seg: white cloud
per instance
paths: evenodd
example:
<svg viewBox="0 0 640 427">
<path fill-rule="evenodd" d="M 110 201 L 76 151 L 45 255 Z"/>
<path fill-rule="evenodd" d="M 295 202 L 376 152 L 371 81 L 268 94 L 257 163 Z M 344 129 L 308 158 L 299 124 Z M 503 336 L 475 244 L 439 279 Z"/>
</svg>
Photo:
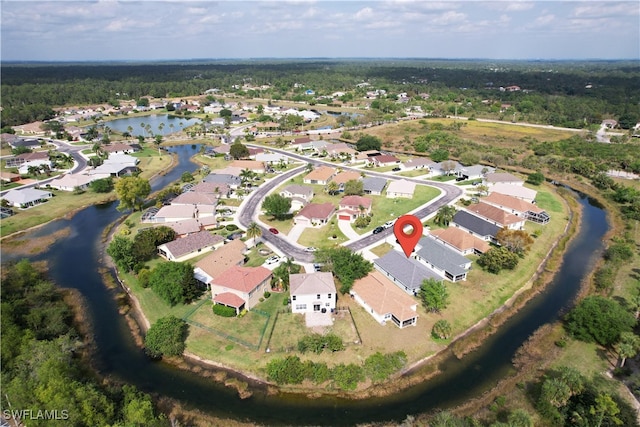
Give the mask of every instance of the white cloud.
<svg viewBox="0 0 640 427">
<path fill-rule="evenodd" d="M 362 9 L 355 13 L 354 18 L 357 20 L 370 20 L 374 15 L 373 9 L 369 7 L 366 7 Z"/>
<path fill-rule="evenodd" d="M 531 23 L 525 26 L 525 28 L 530 29 L 538 29 L 542 27 L 547 27 L 552 23 L 553 23 L 556 17 L 552 14 L 548 13 L 544 13 L 544 14 L 538 17 Z"/>
<path fill-rule="evenodd" d="M 633 15 L 638 16 L 640 13 L 640 3 L 636 1 L 637 2 L 615 3 L 610 2 L 598 3 L 589 3 L 573 8 L 572 17 L 587 18 L 598 18 L 616 16 L 623 16 Z"/>
</svg>

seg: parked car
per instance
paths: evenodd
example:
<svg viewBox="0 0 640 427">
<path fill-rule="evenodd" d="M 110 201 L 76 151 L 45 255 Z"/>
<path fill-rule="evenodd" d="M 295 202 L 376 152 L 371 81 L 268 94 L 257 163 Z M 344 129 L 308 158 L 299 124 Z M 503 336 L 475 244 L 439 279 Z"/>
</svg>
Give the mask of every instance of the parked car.
<svg viewBox="0 0 640 427">
<path fill-rule="evenodd" d="M 391 170 L 395 172 L 402 170 L 401 169 L 400 167 L 396 167 Z"/>
<path fill-rule="evenodd" d="M 395 222 L 395 220 L 391 220 L 393 221 L 387 221 L 383 226 L 384 228 L 388 228 L 393 227 L 393 226 Z"/>
<path fill-rule="evenodd" d="M 308 247 L 304 248 L 304 251 L 307 252 L 313 252 L 317 251 L 317 248 L 313 247 Z"/>
<path fill-rule="evenodd" d="M 385 230 L 385 228 L 381 226 L 379 226 L 375 228 L 372 232 L 373 234 L 377 234 Z"/>
<path fill-rule="evenodd" d="M 275 255 L 270 257 L 265 261 L 267 265 L 270 265 L 278 263 L 280 261 L 280 257 Z"/>
<path fill-rule="evenodd" d="M 275 228 L 269 228 L 269 231 L 273 234 L 279 234 L 279 231 Z"/>
<path fill-rule="evenodd" d="M 314 269 L 314 271 L 319 272 L 321 271 L 322 267 L 322 265 L 317 263 L 313 265 Z"/>
</svg>

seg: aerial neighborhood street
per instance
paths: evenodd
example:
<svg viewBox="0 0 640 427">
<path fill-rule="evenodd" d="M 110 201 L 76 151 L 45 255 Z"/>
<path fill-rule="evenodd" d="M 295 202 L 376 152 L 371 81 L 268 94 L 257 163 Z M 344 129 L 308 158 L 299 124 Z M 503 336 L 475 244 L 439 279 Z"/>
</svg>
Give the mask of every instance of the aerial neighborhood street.
<svg viewBox="0 0 640 427">
<path fill-rule="evenodd" d="M 113 306 L 104 324 L 115 324 L 125 318 L 127 327 L 101 332 L 135 368 L 108 360 L 117 376 L 144 377 L 156 369 L 192 368 L 193 374 L 232 389 L 239 400 L 266 393 L 265 401 L 279 398 L 280 392 L 319 397 L 322 409 L 337 396 L 348 404 L 354 396 L 376 406 L 378 399 L 404 392 L 404 402 L 413 402 L 414 387 L 441 387 L 430 379 L 451 362 L 457 376 L 451 394 L 468 400 L 490 389 L 493 396 L 483 397 L 486 408 L 503 400 L 491 377 L 477 379 L 478 371 L 488 370 L 504 379 L 512 403 L 530 399 L 530 389 L 545 389 L 540 383 L 564 374 L 546 370 L 585 352 L 575 332 L 559 322 L 596 262 L 563 262 L 600 256 L 607 226 L 603 208 L 586 201 L 586 195 L 605 191 L 607 203 L 618 203 L 630 222 L 640 210 L 633 184 L 640 167 L 635 154 L 640 128 L 633 115 L 617 120 L 593 113 L 587 121 L 580 110 L 564 120 L 537 109 L 528 92 L 543 93 L 551 82 L 529 90 L 506 80 L 499 86 L 464 68 L 464 75 L 478 78 L 478 92 L 430 81 L 408 65 L 407 75 L 398 81 L 394 68 L 388 83 L 357 74 L 369 65 L 345 66 L 345 73 L 357 73 L 333 88 L 317 76 L 304 83 L 285 80 L 267 84 L 275 65 L 265 65 L 265 77 L 236 77 L 221 64 L 216 84 L 189 77 L 184 85 L 201 85 L 193 95 L 169 96 L 174 90 L 158 86 L 157 95 L 116 95 L 107 103 L 57 106 L 47 119 L 2 128 L 0 194 L 2 255 L 11 269 L 6 277 L 35 277 L 20 258 L 48 259 L 47 267 L 63 286 L 81 291 L 67 298 L 91 300 L 89 311 L 108 299 Z M 631 227 L 623 239 L 613 239 L 594 279 L 598 288 L 614 290 L 614 269 L 631 274 L 623 262 L 634 258 Z M 619 333 L 608 340 L 609 364 L 621 365 L 634 354 L 632 302 L 620 313 Z M 490 338 L 504 326 L 510 334 L 508 352 Z M 549 310 L 543 316 L 526 305 L 533 300 Z M 322 76 L 327 70 L 312 63 L 310 75 Z M 565 292 L 561 295 L 539 292 L 547 287 Z M 504 373 L 517 366 L 518 381 Z M 576 265 L 584 276 L 571 275 Z M 522 389 L 512 384 L 529 381 Z"/>
</svg>

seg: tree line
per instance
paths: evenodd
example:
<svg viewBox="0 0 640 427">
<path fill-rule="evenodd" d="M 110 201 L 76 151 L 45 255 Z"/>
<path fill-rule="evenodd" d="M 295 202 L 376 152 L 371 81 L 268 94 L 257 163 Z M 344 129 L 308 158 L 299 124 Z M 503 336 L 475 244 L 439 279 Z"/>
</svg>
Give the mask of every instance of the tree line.
<svg viewBox="0 0 640 427">
<path fill-rule="evenodd" d="M 2 266 L 2 326 L 0 333 L 2 372 L 2 409 L 31 410 L 33 415 L 41 411 L 54 411 L 64 425 L 73 426 L 169 426 L 169 421 L 154 406 L 150 396 L 137 390 L 134 386 L 114 384 L 98 381 L 81 358 L 85 344 L 73 325 L 72 311 L 63 299 L 61 291 L 37 268 L 26 260 Z M 51 426 L 52 420 L 27 416 L 21 421 L 30 426 Z"/>
</svg>

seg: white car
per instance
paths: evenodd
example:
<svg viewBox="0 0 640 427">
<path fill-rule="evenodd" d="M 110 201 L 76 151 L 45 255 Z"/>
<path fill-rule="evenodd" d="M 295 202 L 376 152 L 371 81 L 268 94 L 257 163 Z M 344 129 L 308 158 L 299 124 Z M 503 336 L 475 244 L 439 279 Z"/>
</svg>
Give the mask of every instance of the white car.
<svg viewBox="0 0 640 427">
<path fill-rule="evenodd" d="M 279 262 L 280 261 L 280 257 L 275 255 L 270 257 L 266 260 L 266 264 L 269 265 L 275 264 Z"/>
<path fill-rule="evenodd" d="M 393 226 L 395 222 L 395 220 L 390 221 L 386 222 L 383 226 L 385 227 L 383 228 L 388 228 L 393 227 Z"/>
<path fill-rule="evenodd" d="M 317 248 L 313 247 L 308 247 L 304 248 L 304 251 L 307 252 L 316 252 L 317 250 Z"/>
</svg>

